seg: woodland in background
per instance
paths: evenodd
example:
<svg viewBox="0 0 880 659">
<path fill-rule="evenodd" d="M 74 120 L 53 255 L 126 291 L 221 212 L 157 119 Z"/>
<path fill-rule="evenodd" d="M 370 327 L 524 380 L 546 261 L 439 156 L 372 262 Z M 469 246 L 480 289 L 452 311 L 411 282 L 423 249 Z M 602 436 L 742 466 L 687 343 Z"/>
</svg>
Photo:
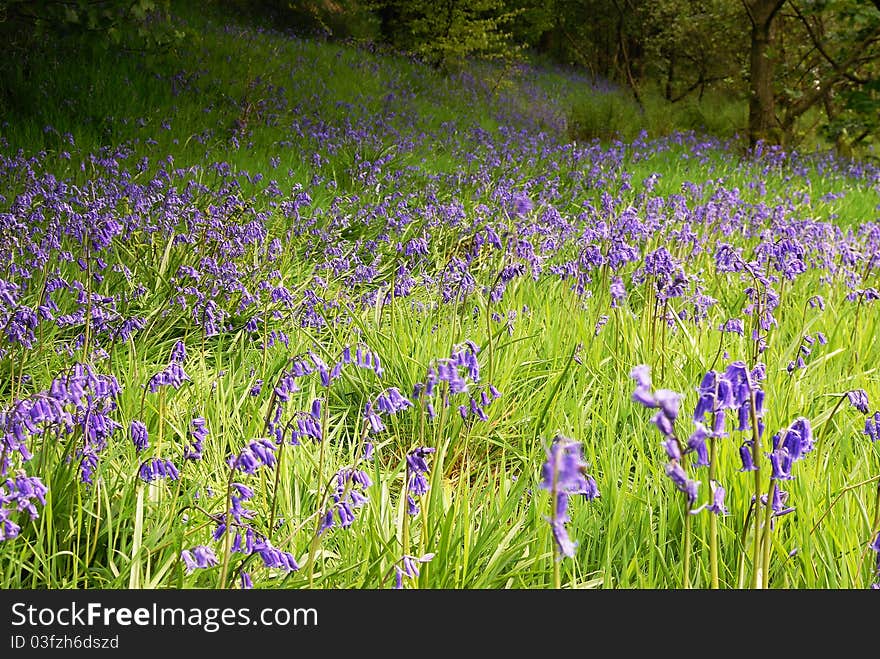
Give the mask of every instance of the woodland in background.
<svg viewBox="0 0 880 659">
<path fill-rule="evenodd" d="M 581 69 L 595 80 L 625 88 L 641 107 L 645 94 L 657 94 L 671 104 L 710 93 L 748 106 L 747 125 L 737 127 L 753 146 L 758 140 L 794 148 L 816 138 L 834 146 L 842 155 L 870 152 L 880 138 L 880 0 L 442 0 L 211 0 L 205 9 L 266 18 L 274 27 L 333 38 L 358 40 L 408 53 L 440 69 L 453 70 L 474 57 L 512 62 L 526 60 Z M 114 47 L 173 48 L 175 42 L 192 36 L 169 20 L 176 3 L 167 0 L 0 0 L 0 34 L 9 44 L 13 55 L 3 67 L 15 66 L 16 57 L 23 58 L 29 43 L 46 35 L 84 35 Z"/>
</svg>

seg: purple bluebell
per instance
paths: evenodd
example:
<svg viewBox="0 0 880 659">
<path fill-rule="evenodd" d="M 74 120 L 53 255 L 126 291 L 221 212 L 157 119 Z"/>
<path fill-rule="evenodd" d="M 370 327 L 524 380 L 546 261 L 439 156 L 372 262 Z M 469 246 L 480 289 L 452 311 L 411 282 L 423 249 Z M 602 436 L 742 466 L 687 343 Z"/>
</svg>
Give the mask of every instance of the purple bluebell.
<svg viewBox="0 0 880 659">
<path fill-rule="evenodd" d="M 139 469 L 138 474 L 141 479 L 147 482 L 151 482 L 160 479 L 179 480 L 179 472 L 175 465 L 169 460 L 160 458 L 153 458 L 142 463 Z"/>
<path fill-rule="evenodd" d="M 547 458 L 542 467 L 542 477 L 539 487 L 550 491 L 555 498 L 553 505 L 553 515 L 546 520 L 550 523 L 553 535 L 560 557 L 573 557 L 576 543 L 570 539 L 565 525 L 569 520 L 567 512 L 569 496 L 580 493 L 588 500 L 597 499 L 600 495 L 596 482 L 587 472 L 588 464 L 584 461 L 581 443 L 561 435 L 555 437 L 547 451 Z"/>
<path fill-rule="evenodd" d="M 437 450 L 432 447 L 417 447 L 408 453 L 406 457 L 406 474 L 408 514 L 413 515 L 418 514 L 419 510 L 418 504 L 415 497 L 424 495 L 428 492 L 429 484 L 426 475 L 430 472 L 426 459 L 429 454 L 433 453 Z"/>
<path fill-rule="evenodd" d="M 701 423 L 697 423 L 695 430 L 688 439 L 686 453 L 695 453 L 696 459 L 693 466 L 709 466 L 709 457 L 706 439 L 710 437 L 710 433 L 706 429 Z"/>
<path fill-rule="evenodd" d="M 847 392 L 847 396 L 851 406 L 863 414 L 869 414 L 869 402 L 866 390 L 861 389 L 857 389 Z"/>
<path fill-rule="evenodd" d="M 239 577 L 239 584 L 240 589 L 253 589 L 253 582 L 251 577 L 249 573 L 241 571 Z"/>
<path fill-rule="evenodd" d="M 866 418 L 864 433 L 874 442 L 880 440 L 880 411 L 876 411 L 873 415 Z"/>
<path fill-rule="evenodd" d="M 343 528 L 347 528 L 355 521 L 355 510 L 369 502 L 365 492 L 373 483 L 365 471 L 360 470 L 349 467 L 345 467 L 337 472 L 335 479 L 336 485 L 331 497 L 331 501 L 321 514 L 321 522 L 319 528 L 319 534 L 337 525 Z"/>
<path fill-rule="evenodd" d="M 630 375 L 636 382 L 636 387 L 632 395 L 632 400 L 641 404 L 649 408 L 657 408 L 658 404 L 652 392 L 652 384 L 650 374 L 650 368 L 646 365 L 638 365 L 631 370 Z"/>
<path fill-rule="evenodd" d="M 145 450 L 149 447 L 148 432 L 146 425 L 141 420 L 133 420 L 130 425 L 130 432 L 131 438 L 137 452 L 139 453 Z"/>
<path fill-rule="evenodd" d="M 208 437 L 209 432 L 206 426 L 206 420 L 201 417 L 196 417 L 191 420 L 191 426 L 190 433 L 192 440 L 189 444 L 184 447 L 184 459 L 191 460 L 200 460 L 203 456 L 204 447 L 203 446 L 204 440 Z"/>
<path fill-rule="evenodd" d="M 717 328 L 722 332 L 729 333 L 734 333 L 744 337 L 744 325 L 742 320 L 738 318 L 731 318 Z"/>
<path fill-rule="evenodd" d="M 771 466 L 771 479 L 778 480 L 789 480 L 795 477 L 791 474 L 791 469 L 793 460 L 790 454 L 786 448 L 780 447 L 769 454 Z"/>
<path fill-rule="evenodd" d="M 717 515 L 727 515 L 728 511 L 725 505 L 725 497 L 726 493 L 725 488 L 715 481 L 711 481 L 710 485 L 712 493 L 712 500 L 711 504 L 707 506 L 707 510 Z"/>
<path fill-rule="evenodd" d="M 21 527 L 11 518 L 14 513 L 26 512 L 31 520 L 37 519 L 39 515 L 35 504 L 39 503 L 43 507 L 46 503 L 45 496 L 49 490 L 37 476 L 26 476 L 22 471 L 16 475 L 8 478 L 4 482 L 0 482 L 0 541 L 10 540 L 18 536 Z"/>
<path fill-rule="evenodd" d="M 295 558 L 292 553 L 274 547 L 268 539 L 263 539 L 255 544 L 253 551 L 261 558 L 265 567 L 270 568 L 279 569 L 285 572 L 292 572 L 298 570 L 299 566 Z"/>
<path fill-rule="evenodd" d="M 684 469 L 679 462 L 673 460 L 666 465 L 666 473 L 677 489 L 685 494 L 688 502 L 688 510 L 692 508 L 698 496 L 700 482 L 689 478 Z"/>
<path fill-rule="evenodd" d="M 742 466 L 740 470 L 744 472 L 758 470 L 758 466 L 754 463 L 753 454 L 753 450 L 754 442 L 751 440 L 747 440 L 740 446 L 739 451 Z"/>
<path fill-rule="evenodd" d="M 246 446 L 238 455 L 232 456 L 228 459 L 229 466 L 244 473 L 253 474 L 262 467 L 272 468 L 276 462 L 275 451 L 277 447 L 275 443 L 268 439 L 264 438 L 259 438 L 250 441 Z"/>
<path fill-rule="evenodd" d="M 434 553 L 429 553 L 419 557 L 408 555 L 403 556 L 395 565 L 395 582 L 394 589 L 404 589 L 404 578 L 415 579 L 420 575 L 418 564 L 428 562 L 434 557 Z"/>
<path fill-rule="evenodd" d="M 620 306 L 622 300 L 624 300 L 626 296 L 626 289 L 622 278 L 618 276 L 613 276 L 610 286 L 611 306 L 612 308 L 616 308 Z"/>
<path fill-rule="evenodd" d="M 219 561 L 214 551 L 210 547 L 203 545 L 198 545 L 189 550 L 181 550 L 181 559 L 186 567 L 186 574 L 192 573 L 195 569 L 212 567 L 218 565 Z"/>
<path fill-rule="evenodd" d="M 783 436 L 781 446 L 787 451 L 790 456 L 792 461 L 797 461 L 803 458 L 805 454 L 811 452 L 814 448 L 812 428 L 809 420 L 803 417 L 798 417 L 789 427 Z"/>
</svg>

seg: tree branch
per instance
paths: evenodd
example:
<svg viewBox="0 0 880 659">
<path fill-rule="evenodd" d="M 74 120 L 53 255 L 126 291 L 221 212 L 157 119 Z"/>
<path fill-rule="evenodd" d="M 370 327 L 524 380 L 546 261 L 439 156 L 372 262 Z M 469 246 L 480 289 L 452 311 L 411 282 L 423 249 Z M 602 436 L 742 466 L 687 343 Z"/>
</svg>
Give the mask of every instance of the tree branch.
<svg viewBox="0 0 880 659">
<path fill-rule="evenodd" d="M 797 102 L 785 109 L 785 118 L 782 124 L 786 127 L 790 127 L 796 119 L 814 105 L 837 83 L 846 77 L 840 72 L 850 69 L 854 64 L 863 60 L 863 51 L 875 41 L 880 35 L 880 23 L 859 43 L 855 46 L 847 59 L 840 65 L 840 69 L 834 71 L 826 78 L 820 82 L 812 93 L 804 96 Z"/>
<path fill-rule="evenodd" d="M 818 51 L 836 72 L 852 82 L 862 85 L 866 84 L 869 80 L 857 77 L 856 75 L 842 68 L 827 52 L 822 42 L 815 33 L 807 18 L 803 14 L 795 2 L 789 2 L 790 5 L 798 18 L 804 26 L 813 44 Z M 874 3 L 880 5 L 880 0 L 873 0 Z"/>
</svg>

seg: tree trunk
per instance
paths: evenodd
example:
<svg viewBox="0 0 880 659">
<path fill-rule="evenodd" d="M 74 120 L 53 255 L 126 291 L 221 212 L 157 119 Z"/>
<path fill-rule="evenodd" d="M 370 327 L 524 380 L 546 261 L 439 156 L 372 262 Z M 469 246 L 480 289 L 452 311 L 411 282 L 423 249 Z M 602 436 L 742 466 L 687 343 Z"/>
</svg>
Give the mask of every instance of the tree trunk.
<svg viewBox="0 0 880 659">
<path fill-rule="evenodd" d="M 751 39 L 749 65 L 749 107 L 748 136 L 751 147 L 759 141 L 778 143 L 782 140 L 776 115 L 773 85 L 775 67 L 769 51 L 771 43 L 774 19 L 785 0 L 743 0 L 751 23 Z"/>
</svg>

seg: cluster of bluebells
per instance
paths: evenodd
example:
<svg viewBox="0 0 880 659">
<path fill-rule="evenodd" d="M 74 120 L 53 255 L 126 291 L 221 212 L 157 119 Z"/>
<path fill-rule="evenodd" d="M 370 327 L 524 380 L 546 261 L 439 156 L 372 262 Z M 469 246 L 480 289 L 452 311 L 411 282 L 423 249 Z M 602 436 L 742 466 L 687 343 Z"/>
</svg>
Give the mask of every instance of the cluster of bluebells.
<svg viewBox="0 0 880 659">
<path fill-rule="evenodd" d="M 191 440 L 184 448 L 184 452 L 183 456 L 185 460 L 201 460 L 204 453 L 204 442 L 207 438 L 209 434 L 206 420 L 201 417 L 196 417 L 191 420 L 190 434 Z"/>
<path fill-rule="evenodd" d="M 234 330 L 230 318 L 247 318 L 246 331 L 292 320 L 308 328 L 348 322 L 357 304 L 379 305 L 384 287 L 400 297 L 441 284 L 445 301 L 460 301 L 480 290 L 480 277 L 497 282 L 488 289 L 492 302 L 500 301 L 508 284 L 527 272 L 574 279 L 577 295 L 593 295 L 600 268 L 610 273 L 611 308 L 626 304 L 625 267 L 634 264 L 631 295 L 644 283 L 664 306 L 692 294 L 697 325 L 714 301 L 699 289 L 699 278 L 672 254 L 710 252 L 721 235 L 754 238 L 755 262 L 745 262 L 738 247 L 723 245 L 715 253 L 715 274 L 738 273 L 748 282 L 746 315 L 754 316 L 754 339 L 763 351 L 780 297 L 771 285 L 817 269 L 823 279 L 847 282 L 849 300 L 867 304 L 880 297 L 867 283 L 877 252 L 877 231 L 849 231 L 802 215 L 797 205 L 756 202 L 718 180 L 682 186 L 681 196 L 650 195 L 660 175 L 651 174 L 636 205 L 625 194 L 632 189 L 623 152 L 637 162 L 678 144 L 683 157 L 704 158 L 710 148 L 724 154 L 719 143 L 683 133 L 613 148 L 557 140 L 544 127 L 565 129 L 563 121 L 541 114 L 550 103 L 537 102 L 527 111 L 499 111 L 499 131 L 467 130 L 452 122 L 442 128 L 452 153 L 470 163 L 454 177 L 426 177 L 420 167 L 392 169 L 397 155 L 425 143 L 422 127 L 381 120 L 351 105 L 342 124 L 320 115 L 323 103 L 300 104 L 283 122 L 291 132 L 283 146 L 311 146 L 314 175 L 308 191 L 298 184 L 285 195 L 280 174 L 254 195 L 240 190 L 242 178 L 254 187 L 263 179 L 223 162 L 203 163 L 183 171 L 169 158 L 154 164 L 145 157 L 132 165 L 128 147 L 102 149 L 81 162 L 89 184 L 76 186 L 49 173 L 43 156 L 3 155 L 0 230 L 13 238 L 0 245 L 6 272 L 0 280 L 0 324 L 4 329 L 0 357 L 9 358 L 33 347 L 44 324 L 58 337 L 74 331 L 67 353 L 84 345 L 83 327 L 89 322 L 95 349 L 99 334 L 123 341 L 146 322 L 122 312 L 150 290 L 125 264 L 132 246 L 147 245 L 155 254 L 183 253 L 188 260 L 170 280 L 172 295 L 162 313 L 169 323 L 196 321 L 207 337 Z M 46 490 L 37 476 L 23 476 L 33 445 L 81 432 L 73 459 L 83 482 L 92 483 L 101 454 L 120 425 L 113 418 L 118 383 L 80 364 L 45 390 L 0 410 L 0 512 L 4 538 L 18 532 L 13 516 L 34 516 Z M 670 477 L 689 498 L 698 485 L 682 469 L 682 456 L 692 452 L 697 466 L 707 463 L 706 439 L 724 437 L 725 415 L 732 417 L 738 431 L 748 430 L 753 403 L 761 435 L 762 396 L 755 373 L 736 368 L 702 381 L 694 434 L 680 443 L 674 431 L 680 396 L 641 385 L 640 400 L 656 411 L 654 422 L 663 435 Z M 284 372 L 273 392 L 278 405 L 269 411 L 266 439 L 254 440 L 228 464 L 245 475 L 275 466 L 277 444 L 322 439 L 320 399 L 282 424 L 283 411 L 300 377 L 312 373 L 328 388 L 348 363 L 383 375 L 378 355 L 360 346 L 329 365 L 311 352 Z M 468 343 L 434 364 L 412 395 L 435 417 L 433 391 L 443 381 L 443 407 L 454 406 L 463 419 L 487 421 L 486 408 L 501 395 L 491 384 L 480 385 L 475 345 Z M 352 182 L 369 185 L 370 195 L 339 194 L 324 208 L 309 208 L 313 199 L 334 195 L 336 175 L 328 155 L 366 141 L 384 144 L 395 141 L 395 157 L 356 160 L 349 172 Z M 875 185 L 877 167 L 808 160 L 779 152 L 759 152 L 750 167 L 779 167 L 787 157 L 797 169 L 811 166 Z M 777 482 L 791 477 L 791 465 L 808 450 L 804 423 L 775 437 L 770 456 Z M 307 259 L 321 275 L 299 296 L 282 284 L 278 261 L 288 254 Z M 151 393 L 188 382 L 184 343 L 176 343 L 168 366 L 147 381 Z M 366 407 L 365 418 L 374 433 L 384 429 L 383 417 L 413 405 L 393 387 Z M 247 552 L 259 551 L 266 566 L 294 570 L 292 558 L 246 527 L 240 541 Z M 262 81 L 260 120 L 277 124 L 287 103 L 283 89 Z M 476 209 L 480 219 L 473 224 L 464 198 L 490 181 L 495 211 Z M 448 243 L 467 244 L 473 244 L 440 274 L 423 271 Z M 198 460 L 204 454 L 207 426 L 193 418 L 183 460 Z M 178 477 L 174 463 L 156 458 L 142 464 L 139 475 L 146 480 Z M 418 497 L 427 484 L 421 462 L 408 459 L 407 496 Z M 147 425 L 134 419 L 128 432 L 138 455 L 150 449 Z M 237 524 L 247 525 L 246 487 L 238 483 L 231 513 Z M 188 568 L 213 565 L 209 551 L 195 547 L 183 559 Z M 274 326 L 265 336 L 266 346 L 290 343 L 287 334 Z M 865 420 L 865 435 L 878 440 L 880 411 Z M 744 471 L 755 469 L 752 443 L 740 446 Z M 804 366 L 813 343 L 804 341 L 789 371 Z M 711 510 L 722 511 L 724 489 L 712 482 Z M 289 222 L 287 235 L 271 236 L 278 216 Z M 418 560 L 404 556 L 403 575 L 413 578 Z M 180 72 L 171 80 L 174 95 L 190 84 Z M 744 324 L 735 318 L 721 327 L 743 336 Z M 246 130 L 237 130 L 232 147 L 247 149 Z M 520 163 L 530 163 L 550 174 L 532 178 Z M 480 270 L 505 248 L 503 266 Z M 573 163 L 583 165 L 561 179 L 556 173 Z M 564 532 L 567 501 L 555 515 Z M 480 83 L 474 78 L 463 89 L 477 94 Z M 392 285 L 381 279 L 384 272 L 397 272 Z M 193 138 L 206 145 L 212 129 Z M 867 400 L 852 403 L 868 415 Z M 608 316 L 601 315 L 594 331 L 600 332 Z M 648 245 L 669 245 L 643 254 Z M 326 281 L 344 283 L 337 292 Z M 752 182 L 764 194 L 763 180 Z M 816 295 L 809 304 L 824 306 Z"/>
<path fill-rule="evenodd" d="M 257 513 L 253 510 L 245 507 L 245 503 L 254 497 L 254 490 L 243 483 L 234 482 L 231 487 L 229 499 L 229 506 L 225 514 L 218 514 L 213 517 L 216 525 L 212 538 L 218 542 L 225 536 L 230 525 L 235 531 L 231 545 L 231 550 L 235 553 L 252 553 L 258 539 L 256 532 L 250 527 L 249 522 Z"/>
<path fill-rule="evenodd" d="M 652 390 L 652 385 L 649 366 L 639 365 L 632 369 L 630 374 L 637 384 L 631 398 L 648 408 L 657 410 L 651 420 L 663 437 L 663 446 L 669 460 L 665 468 L 666 473 L 677 489 L 686 495 L 688 512 L 696 512 L 695 504 L 699 494 L 700 481 L 689 478 L 682 464 L 683 455 L 693 450 L 697 456 L 697 465 L 708 464 L 708 454 L 704 444 L 708 434 L 701 422 L 685 447 L 676 433 L 675 426 L 679 413 L 681 394 L 667 389 Z"/>
<path fill-rule="evenodd" d="M 117 397 L 122 388 L 114 376 L 98 374 L 90 365 L 77 363 L 51 382 L 49 389 L 22 400 L 0 414 L 0 427 L 3 431 L 3 449 L 0 459 L 0 476 L 5 475 L 11 466 L 12 455 L 17 454 L 21 463 L 28 461 L 31 456 L 26 444 L 54 428 L 64 436 L 80 432 L 82 439 L 76 451 L 81 480 L 91 485 L 100 455 L 117 429 L 122 426 L 111 417 L 117 408 Z"/>
<path fill-rule="evenodd" d="M 179 389 L 185 381 L 191 381 L 191 379 L 182 366 L 186 359 L 186 353 L 185 344 L 181 341 L 177 341 L 173 347 L 168 366 L 153 375 L 148 381 L 147 386 L 152 394 L 169 385 L 175 389 Z"/>
<path fill-rule="evenodd" d="M 355 521 L 355 509 L 363 507 L 369 500 L 365 492 L 373 483 L 365 471 L 349 467 L 338 470 L 334 477 L 335 486 L 331 496 L 331 501 L 321 515 L 321 522 L 319 528 L 319 535 L 337 525 L 342 528 L 347 528 Z"/>
<path fill-rule="evenodd" d="M 650 375 L 647 366 L 639 366 L 633 369 L 632 376 L 638 383 L 632 398 L 647 407 L 659 409 L 652 420 L 664 436 L 664 447 L 670 460 L 665 470 L 678 489 L 687 495 L 689 512 L 696 513 L 704 508 L 716 514 L 727 514 L 724 502 L 725 490 L 719 483 L 710 483 L 712 492 L 710 502 L 695 508 L 698 491 L 699 481 L 690 479 L 681 464 L 684 455 L 692 452 L 695 456 L 694 467 L 710 466 L 705 440 L 727 438 L 726 421 L 729 415 L 736 431 L 753 431 L 760 440 L 764 431 L 763 417 L 764 393 L 759 384 L 767 375 L 762 363 L 750 370 L 741 360 L 731 363 L 722 374 L 712 370 L 705 374 L 698 389 L 699 396 L 693 417 L 696 428 L 684 446 L 675 433 L 674 424 L 677 417 L 680 395 L 666 390 L 651 391 Z M 772 449 L 767 455 L 771 468 L 771 479 L 774 484 L 769 503 L 776 517 L 792 512 L 793 508 L 787 505 L 788 493 L 781 488 L 781 481 L 793 479 L 792 466 L 813 450 L 813 437 L 810 423 L 805 417 L 798 417 L 785 431 L 774 435 L 772 439 Z M 742 464 L 741 472 L 757 471 L 754 436 L 740 444 L 739 453 Z M 768 505 L 768 495 L 762 495 L 762 504 Z M 752 429 L 752 416 L 758 426 Z"/>
<path fill-rule="evenodd" d="M 142 463 L 138 471 L 138 475 L 144 482 L 151 482 L 162 479 L 174 480 L 178 480 L 180 476 L 179 471 L 171 460 L 156 457 L 148 460 Z"/>
<path fill-rule="evenodd" d="M 0 483 L 0 541 L 11 540 L 19 535 L 20 527 L 13 518 L 17 513 L 26 512 L 31 520 L 36 520 L 39 514 L 35 504 L 46 505 L 45 495 L 49 491 L 38 476 L 28 476 L 23 472 L 10 476 Z"/>
<path fill-rule="evenodd" d="M 437 415 L 434 405 L 434 396 L 440 389 L 439 385 L 445 382 L 447 386 L 442 391 L 442 405 L 447 408 L 454 404 L 454 398 L 461 398 L 465 400 L 457 405 L 458 414 L 466 421 L 470 416 L 487 422 L 488 417 L 484 409 L 501 396 L 501 392 L 491 383 L 480 386 L 480 369 L 477 358 L 479 348 L 470 340 L 463 344 L 456 346 L 449 357 L 434 360 L 427 370 L 425 381 L 416 383 L 413 390 L 413 398 L 422 401 L 429 419 L 434 419 Z"/>
<path fill-rule="evenodd" d="M 735 424 L 734 430 L 741 432 L 750 431 L 760 440 L 763 436 L 765 427 L 763 419 L 765 394 L 759 383 L 766 378 L 766 367 L 760 362 L 750 371 L 743 361 L 731 362 L 725 371 L 723 378 L 729 385 L 731 406 Z M 745 472 L 759 469 L 755 463 L 754 439 L 743 440 L 739 448 L 739 452 L 742 463 L 741 471 Z M 756 428 L 752 428 L 752 416 L 754 412 Z"/>
<path fill-rule="evenodd" d="M 289 401 L 292 394 L 301 390 L 297 381 L 314 373 L 318 374 L 322 386 L 329 387 L 341 374 L 346 365 L 351 365 L 374 372 L 377 377 L 381 378 L 384 372 L 379 355 L 365 346 L 357 345 L 354 350 L 349 346 L 343 349 L 338 360 L 331 366 L 313 352 L 294 358 L 288 368 L 281 373 L 273 390 L 273 400 L 274 406 L 266 428 L 278 444 L 283 443 L 286 430 L 291 424 L 282 424 L 283 408 Z M 291 443 L 298 444 L 301 437 L 308 436 L 320 441 L 320 425 L 313 424 L 306 415 L 296 414 L 298 418 L 292 429 Z M 311 417 L 319 424 L 320 418 L 320 403 L 312 402 Z M 262 387 L 252 389 L 252 395 L 257 395 Z"/>
<path fill-rule="evenodd" d="M 211 538 L 216 542 L 222 542 L 229 532 L 233 536 L 228 549 L 235 554 L 259 556 L 264 567 L 289 572 L 298 570 L 299 566 L 293 554 L 273 546 L 271 540 L 253 528 L 251 521 L 257 513 L 244 505 L 256 495 L 251 487 L 235 481 L 231 486 L 228 510 L 210 516 L 216 525 Z M 187 567 L 187 574 L 195 569 L 211 567 L 217 564 L 215 552 L 209 547 L 203 545 L 192 550 L 181 552 L 181 559 Z M 241 589 L 253 588 L 253 582 L 249 573 L 243 572 L 239 575 Z"/>
<path fill-rule="evenodd" d="M 368 428 L 371 433 L 377 433 L 383 431 L 386 427 L 381 418 L 381 414 L 390 415 L 395 414 L 413 406 L 413 403 L 408 399 L 395 387 L 391 387 L 386 390 L 377 396 L 374 402 L 366 402 L 363 416 L 368 424 Z"/>
<path fill-rule="evenodd" d="M 805 369 L 807 365 L 807 360 L 814 349 L 814 344 L 825 345 L 828 340 L 822 332 L 817 332 L 815 337 L 809 334 L 804 335 L 800 344 L 797 357 L 788 363 L 787 368 L 787 372 L 792 373 L 798 369 Z"/>
<path fill-rule="evenodd" d="M 131 439 L 137 453 L 140 453 L 149 448 L 149 435 L 148 430 L 144 422 L 139 420 L 133 420 L 130 424 L 130 433 Z"/>
<path fill-rule="evenodd" d="M 297 411 L 286 425 L 290 432 L 290 436 L 289 443 L 293 445 L 299 445 L 304 438 L 309 438 L 318 442 L 322 441 L 323 433 L 321 425 L 321 416 L 323 403 L 322 399 L 313 399 L 309 412 L 303 411 Z"/>
<path fill-rule="evenodd" d="M 275 453 L 277 446 L 274 442 L 267 438 L 257 438 L 250 441 L 238 454 L 230 456 L 227 460 L 228 465 L 232 468 L 246 474 L 255 474 L 260 468 L 265 467 L 270 469 L 274 467 L 277 461 Z"/>
<path fill-rule="evenodd" d="M 207 568 L 218 565 L 218 559 L 213 549 L 205 545 L 199 545 L 189 549 L 181 550 L 181 560 L 183 561 L 187 574 L 191 574 L 194 570 Z"/>
<path fill-rule="evenodd" d="M 542 467 L 542 476 L 539 487 L 551 492 L 553 511 L 551 516 L 546 518 L 550 525 L 554 540 L 560 557 L 573 557 L 577 543 L 570 538 L 566 525 L 570 518 L 568 514 L 569 496 L 580 494 L 585 500 L 593 500 L 600 496 L 597 484 L 592 476 L 587 473 L 588 466 L 583 457 L 583 451 L 581 443 L 558 434 L 553 440 L 547 450 L 547 458 Z"/>
<path fill-rule="evenodd" d="M 407 506 L 408 514 L 415 515 L 419 514 L 419 507 L 416 498 L 427 494 L 429 487 L 427 476 L 429 469 L 426 458 L 437 450 L 432 447 L 417 447 L 409 452 L 406 456 L 406 476 Z"/>
<path fill-rule="evenodd" d="M 771 466 L 771 479 L 774 483 L 770 504 L 775 518 L 793 512 L 794 508 L 788 505 L 788 493 L 781 488 L 781 481 L 790 480 L 794 478 L 791 472 L 794 463 L 804 458 L 806 454 L 812 451 L 814 447 L 812 430 L 811 425 L 805 417 L 799 417 L 782 433 L 775 433 L 772 438 L 772 450 L 768 455 Z M 767 504 L 767 500 L 762 500 L 763 505 Z"/>
<path fill-rule="evenodd" d="M 726 489 L 719 483 L 711 481 L 709 502 L 696 506 L 700 482 L 689 477 L 682 463 L 684 455 L 693 454 L 693 467 L 709 467 L 708 441 L 720 440 L 728 435 L 725 428 L 728 416 L 732 417 L 739 431 L 750 430 L 752 400 L 755 405 L 755 412 L 759 433 L 763 432 L 763 392 L 756 383 L 765 376 L 762 364 L 750 371 L 743 362 L 732 362 L 723 373 L 711 370 L 704 375 L 698 388 L 698 400 L 693 413 L 694 430 L 685 443 L 679 439 L 674 426 L 678 417 L 681 395 L 672 391 L 661 389 L 652 392 L 649 368 L 644 365 L 635 367 L 631 374 L 636 383 L 632 399 L 651 409 L 658 409 L 652 420 L 663 436 L 663 446 L 669 461 L 666 466 L 666 473 L 678 490 L 686 495 L 689 513 L 695 514 L 704 509 L 718 515 L 728 514 L 725 504 Z M 748 449 L 753 440 L 747 440 L 741 449 L 741 456 L 751 463 L 751 454 Z"/>
</svg>

